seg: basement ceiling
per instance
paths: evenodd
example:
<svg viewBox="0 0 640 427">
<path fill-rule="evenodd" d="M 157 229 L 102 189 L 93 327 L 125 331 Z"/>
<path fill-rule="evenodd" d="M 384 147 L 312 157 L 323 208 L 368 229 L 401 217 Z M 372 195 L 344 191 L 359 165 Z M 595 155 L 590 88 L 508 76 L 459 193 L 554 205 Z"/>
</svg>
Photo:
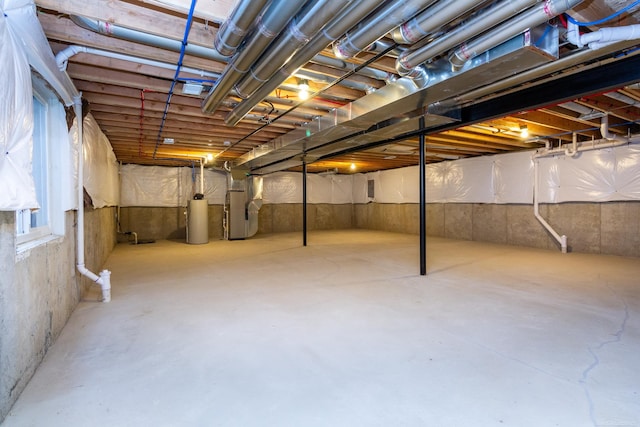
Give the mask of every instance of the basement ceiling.
<svg viewBox="0 0 640 427">
<path fill-rule="evenodd" d="M 424 117 L 426 161 L 430 162 L 501 153 L 571 142 L 574 133 L 580 141 L 600 138 L 599 128 L 602 114 L 608 114 L 611 132 L 622 135 L 636 132 L 640 113 L 640 74 L 635 41 L 620 42 L 594 51 L 567 43 L 563 19 L 555 18 L 540 27 L 541 35 L 532 29 L 523 39 L 524 46 L 494 60 L 474 59 L 479 65 L 431 76 L 428 85 L 397 74 L 398 55 L 439 43 L 441 38 L 472 25 L 475 19 L 509 2 L 478 1 L 427 37 L 412 44 L 397 44 L 389 31 L 372 37 L 378 41 L 347 59 L 336 56 L 331 41 L 326 41 L 308 61 L 263 97 L 235 125 L 227 124 L 232 114 L 245 104 L 233 89 L 222 95 L 214 111 L 203 112 L 212 91 L 220 90 L 221 80 L 256 43 L 251 26 L 235 57 L 223 57 L 213 49 L 216 35 L 235 7 L 260 4 L 257 14 L 264 18 L 279 2 L 214 0 L 196 2 L 188 35 L 187 49 L 178 74 L 179 48 L 123 38 L 121 32 L 140 33 L 179 44 L 184 39 L 191 2 L 186 0 L 110 1 L 106 3 L 75 0 L 37 0 L 38 16 L 54 53 L 68 52 L 67 72 L 89 106 L 102 131 L 108 136 L 119 162 L 149 165 L 181 165 L 209 157 L 208 166 L 240 166 L 256 173 L 300 169 L 303 160 L 308 163 L 308 171 L 369 172 L 418 164 L 418 129 Z M 384 12 L 394 1 L 368 2 L 374 6 L 347 34 L 374 22 L 372 33 L 402 12 L 410 18 L 422 10 L 440 10 L 442 0 L 394 2 L 404 6 Z M 631 1 L 585 0 L 567 13 L 583 23 L 598 20 L 635 3 Z M 582 27 L 583 32 L 594 32 L 603 27 L 618 27 L 637 24 L 638 7 L 633 7 L 604 24 Z M 420 65 L 429 72 L 447 61 L 451 48 Z M 536 44 L 554 37 L 557 45 L 555 57 Z M 305 102 L 299 99 L 300 82 L 308 82 L 309 92 L 318 94 Z M 344 13 L 350 2 L 325 1 Z M 486 27 L 464 41 L 470 44 L 491 29 Z M 295 13 L 301 14 L 318 2 L 310 1 Z M 260 52 L 269 52 L 265 43 Z M 69 46 L 79 46 L 70 54 Z M 256 60 L 253 71 L 260 71 Z M 344 33 L 332 36 L 340 40 Z"/>
</svg>

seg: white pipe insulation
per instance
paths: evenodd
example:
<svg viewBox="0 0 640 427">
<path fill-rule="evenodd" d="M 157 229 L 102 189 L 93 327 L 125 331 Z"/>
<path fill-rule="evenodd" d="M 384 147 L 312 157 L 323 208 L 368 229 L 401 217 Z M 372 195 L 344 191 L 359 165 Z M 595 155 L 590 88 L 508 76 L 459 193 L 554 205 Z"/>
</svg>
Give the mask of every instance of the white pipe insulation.
<svg viewBox="0 0 640 427">
<path fill-rule="evenodd" d="M 78 169 L 77 196 L 78 200 L 77 221 L 77 268 L 80 273 L 90 279 L 101 287 L 102 293 L 102 302 L 110 302 L 111 296 L 110 271 L 106 269 L 100 272 L 99 276 L 89 270 L 85 267 L 84 252 L 85 247 L 84 230 L 84 205 L 83 201 L 84 197 L 83 167 L 84 161 L 83 124 L 81 94 L 74 98 L 74 111 L 76 116 L 78 132 Z"/>
</svg>

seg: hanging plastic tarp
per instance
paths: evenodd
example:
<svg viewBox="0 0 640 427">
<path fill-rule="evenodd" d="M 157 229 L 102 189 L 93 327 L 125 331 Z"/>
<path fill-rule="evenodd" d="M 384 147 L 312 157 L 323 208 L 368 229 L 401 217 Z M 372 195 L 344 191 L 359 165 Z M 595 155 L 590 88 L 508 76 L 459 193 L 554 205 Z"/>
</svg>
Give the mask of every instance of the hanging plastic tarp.
<svg viewBox="0 0 640 427">
<path fill-rule="evenodd" d="M 226 172 L 206 169 L 204 171 L 204 197 L 208 202 L 209 205 L 222 205 L 225 203 L 225 199 L 227 186 L 227 179 Z M 199 176 L 200 172 L 198 168 L 196 179 L 198 191 L 200 191 L 199 180 L 201 180 Z"/>
<path fill-rule="evenodd" d="M 372 200 L 369 196 L 368 189 L 368 178 L 367 174 L 358 173 L 353 175 L 352 188 L 352 197 L 353 203 L 358 204 L 363 204 L 367 203 Z"/>
<path fill-rule="evenodd" d="M 94 208 L 99 208 L 118 205 L 120 200 L 119 189 L 118 164 L 110 143 L 91 114 L 87 114 L 83 122 L 84 157 L 83 176 L 85 189 L 91 197 Z M 70 132 L 70 134 L 74 142 L 77 157 L 78 134 L 75 120 Z"/>
<path fill-rule="evenodd" d="M 563 156 L 544 158 L 539 158 L 540 187 L 540 202 L 545 203 L 580 202 L 600 202 L 640 200 L 640 176 L 637 172 L 640 165 L 640 146 L 630 145 L 591 151 L 582 152 L 576 157 Z"/>
<path fill-rule="evenodd" d="M 511 153 L 492 156 L 493 166 L 493 201 L 487 203 L 507 204 L 505 203 L 520 204 L 529 204 L 533 203 L 533 164 L 531 151 L 525 151 L 523 152 Z"/>
<path fill-rule="evenodd" d="M 264 176 L 263 182 L 263 203 L 268 204 L 295 203 L 302 203 L 302 174 L 289 172 L 278 172 Z"/>
<path fill-rule="evenodd" d="M 33 121 L 33 107 L 30 70 L 24 50 L 20 45 L 19 38 L 11 29 L 7 19 L 4 15 L 0 13 L 0 61 L 3 70 L 0 82 L 0 146 L 2 150 L 0 154 L 0 180 L 3 184 L 0 193 L 0 210 L 14 210 L 38 208 L 33 178 L 31 174 Z"/>
<path fill-rule="evenodd" d="M 169 207 L 186 206 L 188 201 L 193 197 L 194 183 L 194 175 L 191 167 L 175 167 L 145 166 L 129 164 L 122 166 L 120 171 L 121 185 L 121 206 L 158 207 Z"/>
<path fill-rule="evenodd" d="M 329 177 L 331 184 L 331 197 L 330 201 L 324 203 L 339 204 L 353 204 L 353 189 L 354 175 L 330 175 Z"/>
<path fill-rule="evenodd" d="M 532 203 L 533 175 L 533 165 L 530 151 L 500 155 L 441 162 L 426 166 L 426 203 Z M 419 170 L 418 166 L 376 172 L 367 174 L 367 179 L 375 182 L 375 194 L 374 201 L 380 203 L 419 203 Z"/>
<path fill-rule="evenodd" d="M 47 82 L 61 98 L 67 106 L 71 106 L 79 94 L 66 72 L 60 71 L 50 46 L 39 22 L 36 15 L 36 8 L 33 0 L 0 0 L 0 4 L 9 26 L 25 53 L 29 63 Z"/>
</svg>

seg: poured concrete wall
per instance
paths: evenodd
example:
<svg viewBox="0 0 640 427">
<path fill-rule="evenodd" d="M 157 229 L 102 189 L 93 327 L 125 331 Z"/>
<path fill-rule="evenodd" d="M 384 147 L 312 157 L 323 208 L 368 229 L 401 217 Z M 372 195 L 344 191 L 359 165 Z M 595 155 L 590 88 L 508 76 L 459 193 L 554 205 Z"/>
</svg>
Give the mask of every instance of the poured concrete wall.
<svg viewBox="0 0 640 427">
<path fill-rule="evenodd" d="M 120 211 L 120 227 L 123 232 L 133 231 L 137 233 L 138 239 L 143 240 L 186 240 L 186 207 L 122 207 Z M 208 205 L 209 239 L 218 240 L 223 238 L 223 205 Z M 133 241 L 130 236 L 119 234 L 117 242 L 124 242 Z"/>
<path fill-rule="evenodd" d="M 434 236 L 532 247 L 557 250 L 559 246 L 555 240 L 534 217 L 532 205 L 451 204 L 426 204 L 427 235 Z M 611 202 L 607 203 L 566 203 L 540 206 L 540 213 L 558 233 L 567 235 L 569 250 L 574 252 L 605 254 L 640 257 L 640 202 Z M 408 233 L 419 233 L 419 208 L 417 204 L 386 204 L 369 203 L 354 206 L 354 227 Z"/>
<path fill-rule="evenodd" d="M 261 207 L 258 217 L 258 232 L 264 234 L 285 232 L 300 231 L 304 228 L 302 218 L 303 208 L 302 204 L 266 204 Z M 316 230 L 324 230 L 347 229 L 354 227 L 354 216 L 352 204 L 307 204 L 307 228 L 309 231 Z"/>
<path fill-rule="evenodd" d="M 84 277 L 81 282 L 76 272 L 76 254 L 75 211 L 67 211 L 65 215 L 65 235 L 16 256 L 15 229 L 15 212 L 0 212 L 0 423 L 4 419 L 11 406 L 24 388 L 47 351 L 59 334 L 76 305 L 85 294 L 85 290 L 90 285 Z M 115 210 L 110 208 L 95 210 L 87 210 L 85 215 L 86 261 L 87 267 L 96 271 L 103 265 L 115 244 Z"/>
</svg>

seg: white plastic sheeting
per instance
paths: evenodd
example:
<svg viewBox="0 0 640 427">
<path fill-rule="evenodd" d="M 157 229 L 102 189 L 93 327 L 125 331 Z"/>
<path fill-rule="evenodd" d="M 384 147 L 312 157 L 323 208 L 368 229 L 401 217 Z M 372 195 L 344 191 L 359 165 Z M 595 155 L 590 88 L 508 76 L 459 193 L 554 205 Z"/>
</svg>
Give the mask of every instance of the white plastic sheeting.
<svg viewBox="0 0 640 427">
<path fill-rule="evenodd" d="M 21 45 L 27 57 L 29 63 L 49 84 L 57 93 L 67 106 L 71 106 L 78 93 L 69 76 L 64 72 L 60 71 L 47 39 L 37 18 L 34 0 L 0 0 L 0 7 L 5 16 L 11 30 Z"/>
<path fill-rule="evenodd" d="M 599 202 L 609 201 L 640 200 L 640 146 L 631 145 L 582 153 L 574 158 L 561 156 L 540 159 L 540 201 L 544 203 L 557 203 L 573 201 Z M 444 162 L 426 165 L 427 203 L 452 203 L 533 204 L 533 158 L 534 150 Z M 312 204 L 325 203 L 334 204 L 365 203 L 372 201 L 379 203 L 419 203 L 419 168 L 416 166 L 364 174 L 340 175 L 307 174 L 307 202 Z M 184 206 L 192 193 L 191 168 L 165 168 L 127 165 L 122 167 L 122 206 Z M 264 204 L 302 203 L 302 173 L 278 172 L 263 177 L 263 200 Z M 205 170 L 205 196 L 211 204 L 223 204 L 226 190 L 226 181 L 223 173 Z M 370 199 L 367 192 L 369 179 L 374 181 L 374 198 Z"/>
<path fill-rule="evenodd" d="M 208 202 L 209 205 L 221 205 L 225 203 L 225 200 L 227 188 L 227 181 L 226 172 L 206 169 L 204 171 L 204 197 Z M 199 182 L 199 171 L 198 169 L 197 174 L 196 182 Z M 198 184 L 198 192 L 200 188 Z"/>
<path fill-rule="evenodd" d="M 84 159 L 83 176 L 85 189 L 92 199 L 94 208 L 101 208 L 107 206 L 116 206 L 119 202 L 119 189 L 118 164 L 110 143 L 91 114 L 88 114 L 83 121 Z M 76 121 L 69 132 L 77 152 L 78 136 Z"/>
<path fill-rule="evenodd" d="M 329 175 L 307 174 L 307 202 L 313 204 L 325 203 L 334 204 L 348 204 L 353 203 L 354 197 L 354 175 Z M 263 177 L 263 202 L 267 204 L 302 203 L 302 182 L 303 176 L 301 173 L 289 172 L 278 172 Z M 366 180 L 365 182 L 365 192 L 366 190 Z"/>
<path fill-rule="evenodd" d="M 145 207 L 169 207 L 186 206 L 188 200 L 192 199 L 195 193 L 200 193 L 200 167 L 171 167 L 128 165 L 122 165 L 120 170 L 121 186 L 121 206 L 126 207 L 130 206 Z M 209 205 L 218 204 L 224 204 L 226 195 L 227 183 L 226 173 L 220 171 L 204 169 L 204 196 Z"/>
<path fill-rule="evenodd" d="M 26 55 L 20 43 L 20 37 L 11 27 L 6 17 L 0 13 L 0 64 L 2 64 L 2 78 L 0 78 L 0 146 L 2 150 L 0 154 L 0 180 L 2 187 L 0 194 L 0 210 L 14 210 L 34 208 L 38 208 L 33 178 L 31 174 L 33 121 L 33 107 L 30 70 Z"/>
<path fill-rule="evenodd" d="M 640 200 L 640 145 L 630 145 L 591 151 L 582 152 L 575 158 L 564 156 L 539 159 L 540 189 L 539 201 L 543 203 L 553 203 L 587 201 L 599 202 Z"/>
<path fill-rule="evenodd" d="M 121 185 L 121 206 L 173 207 L 178 206 L 186 206 L 188 201 L 192 196 L 193 187 L 192 174 L 192 168 L 186 167 L 174 167 L 144 166 L 131 164 L 122 166 L 120 171 Z"/>
<path fill-rule="evenodd" d="M 533 164 L 531 158 L 532 152 L 516 153 L 443 162 L 427 165 L 426 170 L 426 203 L 533 203 Z M 366 174 L 368 180 L 374 180 L 374 201 L 380 203 L 419 203 L 419 166 L 409 167 Z"/>
</svg>

